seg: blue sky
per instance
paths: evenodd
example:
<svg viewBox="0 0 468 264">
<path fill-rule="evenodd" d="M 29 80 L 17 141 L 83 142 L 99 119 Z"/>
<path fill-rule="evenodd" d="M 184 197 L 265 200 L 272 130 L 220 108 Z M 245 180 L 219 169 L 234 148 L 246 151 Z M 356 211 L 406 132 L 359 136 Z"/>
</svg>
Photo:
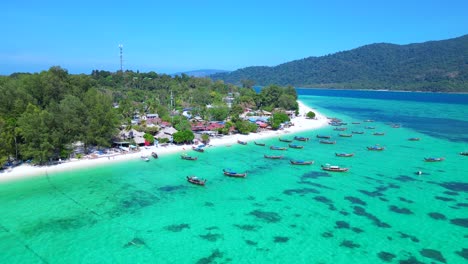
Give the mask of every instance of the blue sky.
<svg viewBox="0 0 468 264">
<path fill-rule="evenodd" d="M 46 1 L 3 1 L 0 5 L 0 22 L 2 26 L 2 37 L 0 43 L 0 74 L 10 74 L 14 72 L 39 72 L 57 64 L 72 73 L 89 73 L 94 69 L 114 71 L 119 69 L 119 43 L 124 45 L 124 69 L 168 73 L 200 69 L 219 69 L 232 70 L 249 66 L 272 66 L 293 60 L 313 56 L 320 56 L 354 48 L 367 44 L 383 42 L 405 44 L 452 38 L 468 34 L 468 1 L 464 0 L 407 0 L 403 1 L 357 0 L 348 1 L 328 0 L 246 1 L 212 0 L 184 1 L 180 0 L 126 1 Z"/>
</svg>

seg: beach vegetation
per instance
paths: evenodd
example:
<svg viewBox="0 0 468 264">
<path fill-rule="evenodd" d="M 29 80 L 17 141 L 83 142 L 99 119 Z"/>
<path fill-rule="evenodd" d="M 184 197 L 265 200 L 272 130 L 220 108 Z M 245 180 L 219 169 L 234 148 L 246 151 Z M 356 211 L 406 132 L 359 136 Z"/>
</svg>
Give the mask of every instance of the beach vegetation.
<svg viewBox="0 0 468 264">
<path fill-rule="evenodd" d="M 143 137 L 145 140 L 146 141 L 150 143 L 151 145 L 154 144 L 154 136 L 150 134 L 146 133 L 143 135 Z"/>
<path fill-rule="evenodd" d="M 209 143 L 210 142 L 210 138 L 208 134 L 202 134 L 201 137 L 202 142 L 205 144 Z"/>
<path fill-rule="evenodd" d="M 311 119 L 315 118 L 316 114 L 312 111 L 309 111 L 306 115 L 307 118 Z"/>
<path fill-rule="evenodd" d="M 179 131 L 173 134 L 173 141 L 177 144 L 187 143 L 191 143 L 194 139 L 195 137 L 194 133 L 190 130 L 181 130 L 183 131 Z"/>
</svg>

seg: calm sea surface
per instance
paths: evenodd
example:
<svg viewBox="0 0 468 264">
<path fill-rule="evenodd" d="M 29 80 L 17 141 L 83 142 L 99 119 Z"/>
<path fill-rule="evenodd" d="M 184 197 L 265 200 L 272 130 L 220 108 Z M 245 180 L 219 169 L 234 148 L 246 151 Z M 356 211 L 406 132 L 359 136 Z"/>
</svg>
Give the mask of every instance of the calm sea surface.
<svg viewBox="0 0 468 264">
<path fill-rule="evenodd" d="M 349 123 L 346 131 L 340 132 L 330 127 L 298 134 L 312 139 L 307 142 L 294 142 L 304 145 L 304 149 L 269 150 L 269 145 L 288 146 L 276 138 L 265 140 L 267 148 L 254 145 L 208 148 L 205 153 L 189 152 L 199 157 L 198 161 L 184 161 L 177 155 L 164 156 L 146 163 L 138 160 L 69 172 L 0 185 L 0 263 L 466 263 L 468 258 L 468 157 L 459 155 L 460 151 L 468 151 L 468 95 L 298 89 L 302 101 L 328 116 L 340 118 Z M 186 183 L 185 176 L 193 174 L 208 179 L 206 188 Z M 249 173 L 245 180 L 222 176 L 223 167 Z M 319 166 L 326 163 L 348 167 L 347 173 L 326 173 Z M 320 144 L 316 134 L 329 135 L 338 143 L 332 145 Z M 294 166 L 289 164 L 290 159 L 315 160 L 312 166 Z M 283 160 L 264 159 L 263 154 L 285 155 Z M 446 157 L 443 162 L 425 162 L 424 157 Z M 384 151 L 368 151 L 366 147 L 377 144 L 385 147 Z M 340 158 L 335 156 L 336 152 L 355 153 L 353 158 Z M 351 135 L 351 131 L 364 131 L 351 137 L 338 137 L 339 132 Z M 374 136 L 373 132 L 383 132 L 385 136 Z M 412 137 L 418 137 L 421 141 L 408 141 Z M 362 122 L 369 118 L 376 122 Z M 400 124 L 398 129 L 391 124 Z M 292 139 L 294 135 L 283 136 Z"/>
</svg>

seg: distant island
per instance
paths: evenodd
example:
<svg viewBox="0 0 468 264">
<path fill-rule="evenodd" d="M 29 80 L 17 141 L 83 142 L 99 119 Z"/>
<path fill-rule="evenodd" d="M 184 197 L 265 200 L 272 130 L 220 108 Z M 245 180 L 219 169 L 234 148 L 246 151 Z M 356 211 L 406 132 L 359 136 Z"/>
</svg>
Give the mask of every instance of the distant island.
<svg viewBox="0 0 468 264">
<path fill-rule="evenodd" d="M 212 80 L 222 80 L 229 83 L 238 84 L 246 82 L 261 86 L 273 84 L 282 85 L 291 85 L 297 87 L 332 88 L 357 89 L 393 90 L 447 92 L 468 92 L 468 34 L 460 37 L 451 39 L 404 45 L 381 43 L 366 45 L 352 50 L 339 52 L 329 55 L 318 57 L 310 57 L 285 63 L 272 67 L 261 66 L 249 67 L 226 73 L 219 73 L 211 75 Z"/>
<path fill-rule="evenodd" d="M 228 73 L 230 72 L 226 70 L 212 69 L 199 69 L 201 70 L 196 70 L 181 72 L 175 73 L 171 75 L 173 76 L 185 74 L 191 77 L 197 77 L 201 78 L 203 77 L 207 77 L 214 74 L 221 73 Z"/>
</svg>

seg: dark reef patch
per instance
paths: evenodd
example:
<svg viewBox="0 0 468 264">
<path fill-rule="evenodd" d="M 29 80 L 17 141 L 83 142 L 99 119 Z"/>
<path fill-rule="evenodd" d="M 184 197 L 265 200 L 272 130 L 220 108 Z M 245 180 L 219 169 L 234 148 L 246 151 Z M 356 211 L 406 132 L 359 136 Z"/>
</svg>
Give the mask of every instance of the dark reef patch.
<svg viewBox="0 0 468 264">
<path fill-rule="evenodd" d="M 253 246 L 257 246 L 258 244 L 259 243 L 251 240 L 245 240 L 245 243 L 248 245 Z"/>
<path fill-rule="evenodd" d="M 346 196 L 345 199 L 349 201 L 353 204 L 357 204 L 365 206 L 367 205 L 367 203 L 359 198 L 351 196 Z"/>
<path fill-rule="evenodd" d="M 437 184 L 451 191 L 460 192 L 468 192 L 468 183 L 460 182 L 446 182 Z"/>
<path fill-rule="evenodd" d="M 206 202 L 205 201 L 204 206 L 209 207 L 214 207 L 214 203 L 210 202 Z"/>
<path fill-rule="evenodd" d="M 404 260 L 400 260 L 399 263 L 402 264 L 425 264 L 425 263 L 418 260 L 413 256 L 409 257 L 408 259 Z"/>
<path fill-rule="evenodd" d="M 177 225 L 173 224 L 175 225 L 170 225 L 165 227 L 164 229 L 165 229 L 172 232 L 180 232 L 184 230 L 185 229 L 189 229 L 190 227 L 190 225 L 188 224 L 181 224 Z"/>
<path fill-rule="evenodd" d="M 380 197 L 384 195 L 384 192 L 391 188 L 397 189 L 401 187 L 399 186 L 391 183 L 386 186 L 382 185 L 378 186 L 374 191 L 360 190 L 358 191 L 370 197 Z"/>
<path fill-rule="evenodd" d="M 372 221 L 376 226 L 383 228 L 390 228 L 392 227 L 388 224 L 384 222 L 383 222 L 375 216 L 370 213 L 369 213 L 363 208 L 358 206 L 354 206 L 353 209 L 354 209 L 353 213 L 356 215 L 365 217 Z"/>
<path fill-rule="evenodd" d="M 337 210 L 335 206 L 333 205 L 333 201 L 328 198 L 324 196 L 315 196 L 314 199 L 315 201 L 328 205 L 329 210 L 334 211 L 336 211 Z"/>
<path fill-rule="evenodd" d="M 279 236 L 275 236 L 274 239 L 274 243 L 285 243 L 290 239 L 287 237 Z"/>
<path fill-rule="evenodd" d="M 210 255 L 210 256 L 203 258 L 199 259 L 196 263 L 197 264 L 206 264 L 217 263 L 215 262 L 217 258 L 222 258 L 224 254 L 218 249 L 215 249 Z"/>
<path fill-rule="evenodd" d="M 322 172 L 311 171 L 306 173 L 301 176 L 301 181 L 305 180 L 306 179 L 316 179 L 322 177 L 331 177 L 331 175 L 327 173 L 323 172 Z"/>
<path fill-rule="evenodd" d="M 386 202 L 390 201 L 389 200 L 385 198 L 381 197 L 379 197 L 379 200 Z"/>
<path fill-rule="evenodd" d="M 396 213 L 409 215 L 414 213 L 412 211 L 406 208 L 400 208 L 394 205 L 390 205 L 392 206 L 389 206 L 389 210 Z"/>
<path fill-rule="evenodd" d="M 267 205 L 265 204 L 256 202 L 252 204 L 253 206 L 260 207 L 264 207 Z"/>
<path fill-rule="evenodd" d="M 276 197 L 268 197 L 267 200 L 270 201 L 280 202 L 284 200 L 281 199 Z"/>
<path fill-rule="evenodd" d="M 259 219 L 265 221 L 263 222 L 272 223 L 280 222 L 281 218 L 278 213 L 259 210 L 253 210 L 255 211 L 251 211 L 248 215 L 250 215 L 254 216 Z"/>
<path fill-rule="evenodd" d="M 349 213 L 343 210 L 342 209 L 339 213 L 342 215 L 346 216 L 350 214 Z"/>
<path fill-rule="evenodd" d="M 456 196 L 460 195 L 459 194 L 458 192 L 448 191 L 447 191 L 442 192 L 447 195 Z"/>
<path fill-rule="evenodd" d="M 234 226 L 242 230 L 247 231 L 256 231 L 261 227 L 257 225 L 247 225 L 249 224 L 244 225 L 240 225 L 234 224 Z"/>
<path fill-rule="evenodd" d="M 456 206 L 461 207 L 468 207 L 468 203 L 457 203 Z"/>
<path fill-rule="evenodd" d="M 429 213 L 427 214 L 432 218 L 436 220 L 446 220 L 446 216 L 440 213 L 434 212 Z"/>
<path fill-rule="evenodd" d="M 36 234 L 44 232 L 55 232 L 60 233 L 64 231 L 68 231 L 82 228 L 86 226 L 88 227 L 92 226 L 98 222 L 95 218 L 90 215 L 79 215 L 75 216 L 61 218 L 42 220 L 36 222 L 32 225 L 25 228 L 20 231 L 23 233 L 29 235 Z"/>
<path fill-rule="evenodd" d="M 335 228 L 338 229 L 348 229 L 350 228 L 350 224 L 348 222 L 344 221 L 336 221 L 336 225 Z"/>
<path fill-rule="evenodd" d="M 468 228 L 468 218 L 454 218 L 456 219 L 451 219 L 450 222 L 455 225 L 460 226 L 467 228 Z"/>
<path fill-rule="evenodd" d="M 298 194 L 303 195 L 311 193 L 317 194 L 321 193 L 320 192 L 314 189 L 310 188 L 303 188 L 301 189 L 288 189 L 283 191 L 283 193 L 287 195 Z"/>
<path fill-rule="evenodd" d="M 419 181 L 409 176 L 403 175 L 401 175 L 398 177 L 394 179 L 402 182 L 406 182 Z"/>
<path fill-rule="evenodd" d="M 380 252 L 379 252 L 377 256 L 383 261 L 386 262 L 392 262 L 393 258 L 397 257 L 395 256 L 397 255 L 388 252 L 382 251 Z"/>
<path fill-rule="evenodd" d="M 320 235 L 325 238 L 330 238 L 334 236 L 332 232 L 325 232 Z"/>
<path fill-rule="evenodd" d="M 249 196 L 245 199 L 247 200 L 251 200 L 250 201 L 257 199 L 253 196 Z"/>
<path fill-rule="evenodd" d="M 416 243 L 420 242 L 420 241 L 417 237 L 401 232 L 397 232 L 399 233 L 401 238 L 408 238 L 412 241 Z"/>
<path fill-rule="evenodd" d="M 304 184 L 314 186 L 319 188 L 331 190 L 335 190 L 335 189 L 321 184 L 305 181 L 301 181 L 297 182 L 300 184 Z"/>
<path fill-rule="evenodd" d="M 136 237 L 134 238 L 123 246 L 125 248 L 127 248 L 133 246 L 139 247 L 142 246 L 146 246 L 146 244 L 143 239 Z"/>
<path fill-rule="evenodd" d="M 204 229 L 209 231 L 212 230 L 219 230 L 219 227 L 215 226 L 209 226 L 211 227 L 207 227 Z"/>
<path fill-rule="evenodd" d="M 344 240 L 340 245 L 341 247 L 345 247 L 353 249 L 354 248 L 359 248 L 360 246 L 359 244 L 352 242 L 354 241 L 348 240 Z"/>
<path fill-rule="evenodd" d="M 213 242 L 217 241 L 218 239 L 222 239 L 223 237 L 223 235 L 221 234 L 208 233 L 204 235 L 199 235 L 199 237 L 203 239 L 208 241 Z"/>
<path fill-rule="evenodd" d="M 352 231 L 356 233 L 360 233 L 364 232 L 364 230 L 360 228 L 354 227 L 350 229 L 352 230 Z"/>
<path fill-rule="evenodd" d="M 400 201 L 412 204 L 413 202 L 414 204 L 414 201 L 407 199 L 403 197 L 398 197 Z"/>
<path fill-rule="evenodd" d="M 429 258 L 443 263 L 447 263 L 445 258 L 443 256 L 441 252 L 436 250 L 430 249 L 422 249 L 420 252 L 421 255 L 427 258 Z"/>
<path fill-rule="evenodd" d="M 138 210 L 152 205 L 156 202 L 159 201 L 159 198 L 152 194 L 144 191 L 139 190 L 137 191 L 132 192 L 122 200 L 119 203 L 118 208 L 120 208 L 126 211 L 134 212 Z"/>
<path fill-rule="evenodd" d="M 453 198 L 444 197 L 438 196 L 434 196 L 435 199 L 443 201 L 455 201 L 455 199 Z"/>
<path fill-rule="evenodd" d="M 465 259 L 468 260 L 468 248 L 463 248 L 459 251 L 455 251 L 456 254 Z"/>
<path fill-rule="evenodd" d="M 184 185 L 167 185 L 169 186 L 164 186 L 157 189 L 160 191 L 166 192 L 170 192 L 177 191 L 183 189 L 187 189 L 188 187 Z"/>
</svg>

